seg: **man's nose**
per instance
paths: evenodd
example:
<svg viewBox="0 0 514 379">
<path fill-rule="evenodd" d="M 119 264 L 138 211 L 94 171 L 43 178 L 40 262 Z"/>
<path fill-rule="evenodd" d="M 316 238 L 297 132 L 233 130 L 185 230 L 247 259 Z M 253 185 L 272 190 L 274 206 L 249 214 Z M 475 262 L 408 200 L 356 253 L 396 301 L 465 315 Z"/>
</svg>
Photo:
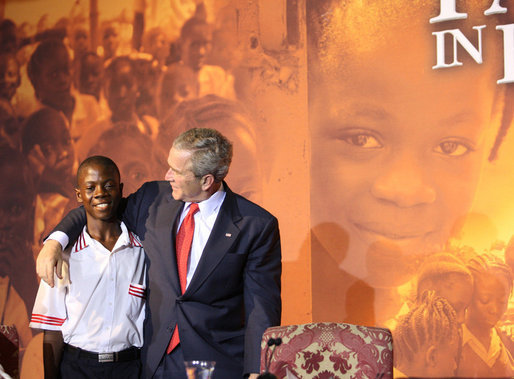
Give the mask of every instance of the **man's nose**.
<svg viewBox="0 0 514 379">
<path fill-rule="evenodd" d="M 173 172 L 170 167 L 170 169 L 168 169 L 165 175 L 165 180 L 168 181 L 173 181 Z"/>
</svg>

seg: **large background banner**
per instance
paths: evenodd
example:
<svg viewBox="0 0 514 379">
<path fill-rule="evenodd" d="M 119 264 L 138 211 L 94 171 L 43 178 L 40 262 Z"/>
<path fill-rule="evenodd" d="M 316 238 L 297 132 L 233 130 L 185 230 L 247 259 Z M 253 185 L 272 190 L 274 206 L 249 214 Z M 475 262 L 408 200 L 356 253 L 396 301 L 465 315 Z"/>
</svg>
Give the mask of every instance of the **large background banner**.
<svg viewBox="0 0 514 379">
<path fill-rule="evenodd" d="M 512 377 L 514 373 L 514 306 L 512 292 L 514 261 L 514 133 L 510 130 L 514 112 L 514 10 L 501 0 L 257 0 L 2 0 L 0 10 L 0 324 L 15 324 L 21 337 L 23 378 L 42 378 L 41 334 L 27 328 L 37 288 L 35 260 L 43 239 L 67 210 L 76 206 L 73 176 L 79 162 L 91 154 L 109 155 L 119 165 L 126 195 L 136 190 L 144 181 L 164 178 L 170 141 L 185 129 L 196 126 L 217 128 L 234 142 L 234 161 L 227 180 L 231 188 L 270 210 L 279 219 L 283 250 L 283 324 L 329 321 L 388 327 L 393 331 L 396 375 L 442 377 Z"/>
</svg>

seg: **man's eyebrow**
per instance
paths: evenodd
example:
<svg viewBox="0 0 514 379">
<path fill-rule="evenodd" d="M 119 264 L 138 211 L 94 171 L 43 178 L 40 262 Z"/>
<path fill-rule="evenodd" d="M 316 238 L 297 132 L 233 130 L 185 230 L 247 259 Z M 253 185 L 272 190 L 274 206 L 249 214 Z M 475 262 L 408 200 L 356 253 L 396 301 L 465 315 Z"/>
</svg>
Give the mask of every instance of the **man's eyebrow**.
<svg viewBox="0 0 514 379">
<path fill-rule="evenodd" d="M 170 165 L 169 164 L 170 169 L 174 172 L 180 174 L 182 174 L 182 172 L 176 168 Z"/>
</svg>

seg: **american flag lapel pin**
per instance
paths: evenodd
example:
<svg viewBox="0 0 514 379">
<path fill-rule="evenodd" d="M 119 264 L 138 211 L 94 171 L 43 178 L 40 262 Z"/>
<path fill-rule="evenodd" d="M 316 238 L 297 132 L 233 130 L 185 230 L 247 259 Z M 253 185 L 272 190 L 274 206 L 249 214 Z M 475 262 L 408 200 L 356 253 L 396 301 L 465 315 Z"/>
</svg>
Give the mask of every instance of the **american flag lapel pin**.
<svg viewBox="0 0 514 379">
<path fill-rule="evenodd" d="M 226 233 L 225 235 L 226 237 L 230 237 L 233 235 L 230 233 Z"/>
</svg>

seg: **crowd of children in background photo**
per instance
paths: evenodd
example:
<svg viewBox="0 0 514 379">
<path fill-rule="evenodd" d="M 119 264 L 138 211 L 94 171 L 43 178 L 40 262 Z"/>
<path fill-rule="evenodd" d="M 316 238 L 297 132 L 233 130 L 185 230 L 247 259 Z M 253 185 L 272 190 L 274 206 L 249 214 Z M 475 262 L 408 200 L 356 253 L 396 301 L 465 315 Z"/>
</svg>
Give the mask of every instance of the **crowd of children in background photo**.
<svg viewBox="0 0 514 379">
<path fill-rule="evenodd" d="M 1 302 L 0 323 L 16 325 L 20 338 L 20 355 L 27 362 L 22 365 L 22 377 L 36 377 L 42 374 L 41 336 L 27 326 L 34 301 L 37 281 L 34 262 L 44 238 L 55 224 L 76 204 L 73 190 L 78 163 L 92 155 L 106 155 L 113 159 L 120 168 L 125 184 L 125 193 L 132 193 L 145 181 L 163 178 L 167 168 L 165 164 L 170 142 L 188 126 L 173 124 L 178 105 L 184 102 L 180 115 L 208 127 L 218 127 L 234 141 L 234 149 L 242 153 L 241 167 L 232 170 L 234 189 L 258 200 L 261 189 L 256 149 L 254 118 L 237 99 L 234 77 L 227 68 L 214 64 L 216 53 L 212 51 L 214 33 L 219 26 L 209 21 L 204 3 L 193 6 L 181 13 L 187 16 L 172 36 L 160 27 L 150 27 L 142 33 L 138 46 L 127 36 L 128 21 L 119 19 L 103 20 L 99 28 L 99 47 L 93 51 L 85 15 L 71 12 L 69 17 L 59 19 L 53 26 L 49 24 L 47 15 L 42 16 L 38 25 L 18 24 L 12 19 L 0 20 L 0 142 L 2 158 L 2 234 Z M 255 166 L 254 174 L 249 177 L 243 168 L 248 164 Z M 214 111 L 213 116 L 202 119 L 205 114 Z"/>
</svg>

